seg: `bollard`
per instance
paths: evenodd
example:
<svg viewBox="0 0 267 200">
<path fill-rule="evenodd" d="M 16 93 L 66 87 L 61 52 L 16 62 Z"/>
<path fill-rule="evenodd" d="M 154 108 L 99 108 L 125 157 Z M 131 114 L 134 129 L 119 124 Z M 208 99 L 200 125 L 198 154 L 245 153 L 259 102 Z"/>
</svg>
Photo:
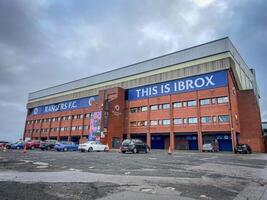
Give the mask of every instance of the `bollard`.
<svg viewBox="0 0 267 200">
<path fill-rule="evenodd" d="M 173 154 L 172 153 L 171 147 L 169 145 L 168 154 L 169 155 Z"/>
</svg>

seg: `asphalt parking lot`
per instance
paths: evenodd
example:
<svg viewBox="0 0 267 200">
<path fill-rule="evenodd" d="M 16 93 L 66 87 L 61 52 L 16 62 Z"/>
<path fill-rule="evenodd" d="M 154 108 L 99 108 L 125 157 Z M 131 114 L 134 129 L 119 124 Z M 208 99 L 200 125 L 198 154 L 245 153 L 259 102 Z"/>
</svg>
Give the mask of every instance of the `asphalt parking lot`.
<svg viewBox="0 0 267 200">
<path fill-rule="evenodd" d="M 235 199 L 267 199 L 266 193 L 267 181 L 267 154 L 238 155 L 227 153 L 205 153 L 182 151 L 177 151 L 168 156 L 166 151 L 152 151 L 148 154 L 121 154 L 117 152 L 93 152 L 89 153 L 71 152 L 59 152 L 51 151 L 45 152 L 37 150 L 29 151 L 24 155 L 22 151 L 14 150 L 10 150 L 7 152 L 0 152 L 0 191 L 1 199 L 119 199 Z"/>
</svg>

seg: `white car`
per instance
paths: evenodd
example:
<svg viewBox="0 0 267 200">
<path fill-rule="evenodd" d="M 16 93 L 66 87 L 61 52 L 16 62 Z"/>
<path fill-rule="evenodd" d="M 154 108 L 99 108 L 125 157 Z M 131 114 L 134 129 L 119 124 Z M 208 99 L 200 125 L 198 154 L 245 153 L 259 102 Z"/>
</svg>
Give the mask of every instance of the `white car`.
<svg viewBox="0 0 267 200">
<path fill-rule="evenodd" d="M 207 143 L 203 145 L 202 151 L 205 152 L 218 152 L 219 151 L 217 146 L 210 143 Z"/>
<path fill-rule="evenodd" d="M 98 141 L 88 141 L 88 142 L 80 144 L 79 143 L 78 150 L 80 150 L 82 152 L 89 151 L 87 152 L 98 151 L 109 151 L 109 149 L 108 145 L 105 145 Z"/>
</svg>

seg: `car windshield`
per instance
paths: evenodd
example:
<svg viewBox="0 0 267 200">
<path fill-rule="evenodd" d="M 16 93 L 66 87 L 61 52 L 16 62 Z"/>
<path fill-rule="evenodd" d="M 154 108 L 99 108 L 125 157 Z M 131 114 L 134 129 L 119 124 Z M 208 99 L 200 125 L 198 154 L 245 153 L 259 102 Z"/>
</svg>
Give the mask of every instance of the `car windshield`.
<svg viewBox="0 0 267 200">
<path fill-rule="evenodd" d="M 202 146 L 207 147 L 211 146 L 211 144 L 205 144 Z"/>
<path fill-rule="evenodd" d="M 133 140 L 127 139 L 123 141 L 122 145 L 127 145 L 133 142 L 131 141 Z"/>
</svg>

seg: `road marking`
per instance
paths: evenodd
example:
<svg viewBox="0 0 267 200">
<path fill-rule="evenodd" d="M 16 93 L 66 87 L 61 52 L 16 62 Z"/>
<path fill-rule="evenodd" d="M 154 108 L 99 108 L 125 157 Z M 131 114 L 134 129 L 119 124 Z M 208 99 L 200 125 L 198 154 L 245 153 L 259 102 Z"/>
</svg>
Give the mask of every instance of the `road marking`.
<svg viewBox="0 0 267 200">
<path fill-rule="evenodd" d="M 202 158 L 199 160 L 208 160 L 218 158 L 217 156 L 213 156 L 215 157 L 206 158 Z"/>
</svg>

